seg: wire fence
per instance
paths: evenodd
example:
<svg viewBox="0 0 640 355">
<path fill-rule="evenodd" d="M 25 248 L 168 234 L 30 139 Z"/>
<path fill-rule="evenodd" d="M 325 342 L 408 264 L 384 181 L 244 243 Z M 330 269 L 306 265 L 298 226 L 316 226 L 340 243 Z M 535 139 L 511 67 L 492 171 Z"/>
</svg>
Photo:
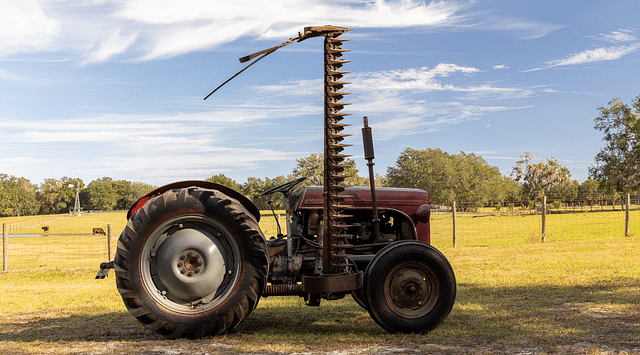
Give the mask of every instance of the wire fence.
<svg viewBox="0 0 640 355">
<path fill-rule="evenodd" d="M 432 209 L 431 220 L 431 231 L 432 243 L 439 247 L 448 246 L 493 246 L 497 245 L 594 239 L 599 240 L 628 236 L 640 236 L 640 196 L 629 196 L 628 213 L 626 204 L 614 204 L 607 200 L 575 200 L 570 203 L 563 201 L 552 201 L 546 204 L 538 203 L 516 207 L 492 206 L 484 206 L 480 207 L 464 203 L 456 203 L 449 206 L 436 206 Z"/>
<path fill-rule="evenodd" d="M 611 238 L 630 236 L 640 236 L 640 196 L 630 197 L 628 217 L 625 205 L 574 201 L 574 205 L 563 203 L 559 205 L 553 201 L 547 204 L 548 208 L 543 210 L 540 204 L 514 207 L 494 206 L 477 206 L 458 202 L 455 209 L 451 206 L 433 206 L 431 216 L 431 232 L 432 244 L 438 248 L 459 247 L 486 247 L 535 243 L 548 242 L 567 242 L 583 240 L 606 241 Z M 125 212 L 107 213 L 86 213 L 81 216 L 59 215 L 0 219 L 3 229 L 2 233 L 3 270 L 26 270 L 60 268 L 98 268 L 100 263 L 113 259 L 118 235 L 126 224 Z M 260 225 L 266 236 L 277 234 L 277 226 L 271 212 L 263 211 Z M 283 211 L 277 211 L 283 233 L 286 233 L 286 222 Z"/>
<path fill-rule="evenodd" d="M 74 216 L 69 214 L 57 215 L 16 217 L 0 219 L 2 236 L 3 271 L 12 270 L 22 270 L 93 267 L 97 269 L 100 263 L 112 259 L 115 252 L 115 239 L 112 235 L 112 220 L 116 222 L 121 231 L 126 221 L 123 212 L 92 214 L 86 212 L 79 216 Z"/>
</svg>

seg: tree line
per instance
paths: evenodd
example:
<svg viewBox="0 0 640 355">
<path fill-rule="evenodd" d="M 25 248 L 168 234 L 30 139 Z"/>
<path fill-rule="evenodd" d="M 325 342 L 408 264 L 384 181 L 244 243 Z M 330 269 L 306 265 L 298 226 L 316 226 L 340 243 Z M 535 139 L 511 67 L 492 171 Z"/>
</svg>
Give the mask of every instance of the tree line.
<svg viewBox="0 0 640 355">
<path fill-rule="evenodd" d="M 598 108 L 599 114 L 595 119 L 595 129 L 603 132 L 605 145 L 595 158 L 595 164 L 589 168 L 589 178 L 581 183 L 571 179 L 571 172 L 553 157 L 540 159 L 527 152 L 523 153 L 508 176 L 502 175 L 498 168 L 491 166 L 480 156 L 470 153 L 451 154 L 436 148 L 420 150 L 406 148 L 384 175 L 376 175 L 375 182 L 377 186 L 420 188 L 429 192 L 432 203 L 449 204 L 454 201 L 471 203 L 477 205 L 500 205 L 533 201 L 545 196 L 554 200 L 597 199 L 605 198 L 619 200 L 624 193 L 638 193 L 640 185 L 640 95 L 629 106 L 616 99 Z M 92 181 L 87 185 L 79 178 L 46 179 L 39 186 L 24 178 L 0 174 L 0 216 L 11 216 L 66 213 L 74 207 L 76 194 L 78 190 L 81 205 L 84 209 L 105 211 L 127 209 L 139 198 L 156 187 L 145 183 L 116 180 L 106 177 Z M 232 188 L 252 200 L 259 209 L 284 209 L 286 204 L 281 193 L 262 196 L 264 191 L 297 178 L 306 177 L 302 185 L 323 185 L 323 154 L 313 154 L 296 160 L 296 166 L 290 174 L 265 179 L 250 177 L 245 183 L 240 183 L 222 174 L 213 175 L 205 180 Z M 345 165 L 346 185 L 357 186 L 369 186 L 368 178 L 361 177 L 354 161 L 347 158 Z"/>
<path fill-rule="evenodd" d="M 114 180 L 108 177 L 97 179 L 85 186 L 83 179 L 64 177 L 59 179 L 47 178 L 40 184 L 34 184 L 25 178 L 0 174 L 0 216 L 20 216 L 42 214 L 53 214 L 68 213 L 75 205 L 77 191 L 82 210 L 101 210 L 106 211 L 127 209 L 139 198 L 154 188 L 153 186 L 148 184 L 123 180 Z"/>
</svg>

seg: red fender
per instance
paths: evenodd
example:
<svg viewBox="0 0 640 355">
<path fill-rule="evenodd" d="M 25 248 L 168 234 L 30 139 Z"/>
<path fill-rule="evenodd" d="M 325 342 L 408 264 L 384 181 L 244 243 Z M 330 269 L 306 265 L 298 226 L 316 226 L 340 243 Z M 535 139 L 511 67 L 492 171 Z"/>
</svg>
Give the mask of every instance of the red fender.
<svg viewBox="0 0 640 355">
<path fill-rule="evenodd" d="M 134 214 L 149 200 L 160 195 L 166 191 L 174 189 L 178 189 L 192 187 L 198 187 L 207 189 L 220 191 L 230 197 L 235 199 L 249 211 L 258 222 L 260 219 L 260 211 L 250 200 L 241 194 L 234 190 L 225 186 L 211 182 L 195 180 L 191 180 L 189 181 L 181 181 L 162 186 L 146 194 L 133 204 L 128 211 L 127 218 L 128 219 Z"/>
</svg>

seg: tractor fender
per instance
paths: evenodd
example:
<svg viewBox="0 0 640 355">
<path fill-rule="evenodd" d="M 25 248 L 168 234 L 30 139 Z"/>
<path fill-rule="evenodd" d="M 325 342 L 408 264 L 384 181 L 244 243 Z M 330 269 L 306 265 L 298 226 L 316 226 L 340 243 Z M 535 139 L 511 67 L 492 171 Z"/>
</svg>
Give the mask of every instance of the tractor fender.
<svg viewBox="0 0 640 355">
<path fill-rule="evenodd" d="M 127 215 L 127 220 L 139 210 L 146 202 L 155 197 L 160 195 L 169 190 L 186 188 L 191 187 L 198 187 L 206 189 L 215 190 L 219 191 L 236 200 L 255 218 L 256 222 L 259 222 L 260 218 L 260 212 L 253 202 L 238 192 L 228 187 L 218 184 L 206 181 L 194 180 L 188 180 L 168 184 L 155 189 L 137 200 L 129 209 Z"/>
</svg>

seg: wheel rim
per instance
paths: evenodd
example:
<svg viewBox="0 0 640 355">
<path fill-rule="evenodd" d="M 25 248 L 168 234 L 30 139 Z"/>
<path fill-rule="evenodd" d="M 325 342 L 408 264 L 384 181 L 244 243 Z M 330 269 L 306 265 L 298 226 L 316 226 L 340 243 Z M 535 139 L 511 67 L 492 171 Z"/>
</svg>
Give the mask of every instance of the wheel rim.
<svg viewBox="0 0 640 355">
<path fill-rule="evenodd" d="M 179 313 L 199 313 L 216 307 L 234 287 L 238 279 L 240 264 L 240 252 L 232 234 L 219 222 L 209 217 L 188 215 L 175 217 L 161 224 L 148 238 L 142 251 L 141 270 L 141 279 L 150 296 L 161 306 Z"/>
<path fill-rule="evenodd" d="M 418 318 L 427 314 L 435 306 L 440 293 L 440 287 L 434 272 L 425 264 L 414 262 L 402 263 L 393 268 L 385 280 L 385 299 L 387 304 L 395 313 L 400 314 L 406 318 Z"/>
</svg>

